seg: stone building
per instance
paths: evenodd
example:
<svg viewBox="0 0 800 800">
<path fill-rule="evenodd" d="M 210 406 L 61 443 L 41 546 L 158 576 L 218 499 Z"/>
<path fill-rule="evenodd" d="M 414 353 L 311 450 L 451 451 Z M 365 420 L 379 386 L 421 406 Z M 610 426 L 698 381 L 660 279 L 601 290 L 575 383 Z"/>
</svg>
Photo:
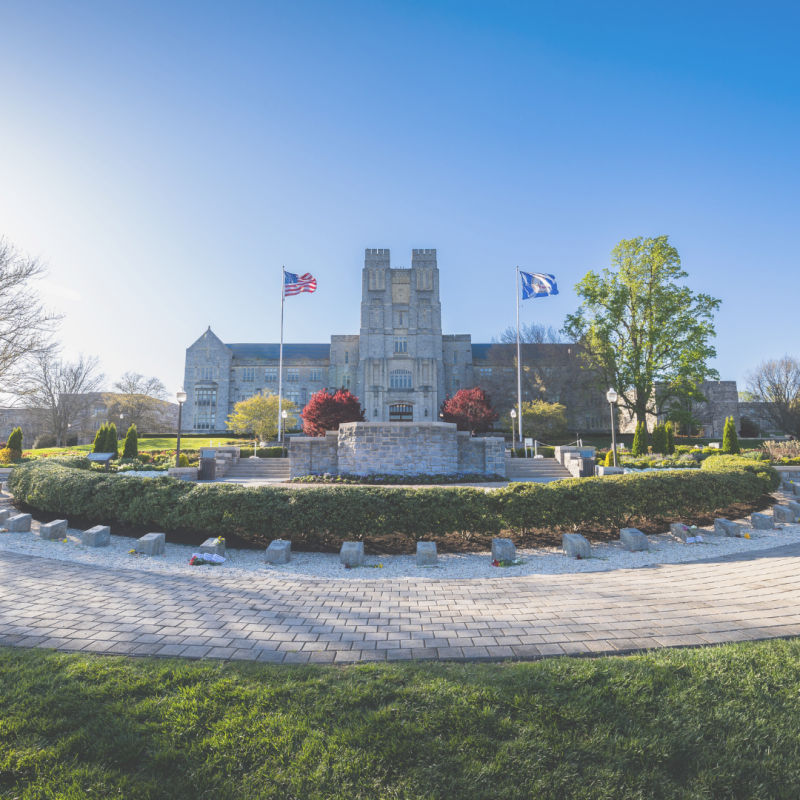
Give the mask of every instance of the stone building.
<svg viewBox="0 0 800 800">
<path fill-rule="evenodd" d="M 308 344 L 283 343 L 283 394 L 302 409 L 315 391 L 347 388 L 359 397 L 367 422 L 437 422 L 441 403 L 460 389 L 480 385 L 489 392 L 499 412 L 516 403 L 516 349 L 514 345 L 472 342 L 470 334 L 443 334 L 441 318 L 440 279 L 436 249 L 413 249 L 410 268 L 392 267 L 389 249 L 367 249 L 363 266 L 359 334 L 331 336 L 330 343 Z M 225 434 L 225 421 L 236 403 L 261 392 L 278 390 L 279 344 L 224 343 L 210 328 L 186 350 L 184 385 L 187 396 L 183 414 L 183 430 Z M 538 344 L 523 346 L 523 401 L 535 397 L 565 403 L 569 414 L 569 433 L 610 432 L 610 416 L 604 392 L 591 385 L 577 358 L 577 347 L 570 344 Z M 735 381 L 703 386 L 710 401 L 704 411 L 710 436 L 721 435 L 724 418 L 732 413 L 739 422 Z"/>
</svg>

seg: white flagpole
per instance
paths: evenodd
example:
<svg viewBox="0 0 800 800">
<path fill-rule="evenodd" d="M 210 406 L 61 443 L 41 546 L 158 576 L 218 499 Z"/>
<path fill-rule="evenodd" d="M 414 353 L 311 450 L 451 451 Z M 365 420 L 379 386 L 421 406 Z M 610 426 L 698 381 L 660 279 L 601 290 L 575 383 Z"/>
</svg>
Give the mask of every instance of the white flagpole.
<svg viewBox="0 0 800 800">
<path fill-rule="evenodd" d="M 282 267 L 281 309 L 280 339 L 279 354 L 279 388 L 278 431 L 278 442 L 283 443 L 281 427 L 282 415 L 282 359 L 283 337 L 284 304 L 285 294 L 285 267 Z"/>
<path fill-rule="evenodd" d="M 519 425 L 519 444 L 523 445 L 522 422 L 523 418 L 522 407 L 521 384 L 521 368 L 520 345 L 519 303 L 520 305 L 519 294 L 519 288 L 520 280 L 519 269 L 517 265 L 516 270 L 516 303 L 517 325 L 517 351 L 518 373 L 518 403 Z M 513 429 L 512 431 L 512 443 L 513 441 Z"/>
</svg>

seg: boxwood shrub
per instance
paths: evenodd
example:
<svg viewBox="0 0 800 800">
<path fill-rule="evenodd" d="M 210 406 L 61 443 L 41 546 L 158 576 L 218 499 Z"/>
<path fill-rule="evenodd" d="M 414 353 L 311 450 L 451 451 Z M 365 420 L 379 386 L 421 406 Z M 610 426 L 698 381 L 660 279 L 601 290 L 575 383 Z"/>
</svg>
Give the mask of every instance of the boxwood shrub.
<svg viewBox="0 0 800 800">
<path fill-rule="evenodd" d="M 159 531 L 190 531 L 263 540 L 292 537 L 358 539 L 395 533 L 415 539 L 429 539 L 453 533 L 494 535 L 503 530 L 524 532 L 534 529 L 572 530 L 584 527 L 620 527 L 637 520 L 687 517 L 736 504 L 753 502 L 779 486 L 778 473 L 768 465 L 733 456 L 722 456 L 706 460 L 701 470 L 598 478 L 570 479 L 547 484 L 515 483 L 491 493 L 470 487 L 405 489 L 348 486 L 305 489 L 274 487 L 247 487 L 231 484 L 195 484 L 166 477 L 140 478 L 109 475 L 83 469 L 82 458 L 70 463 L 50 459 L 15 468 L 8 482 L 15 497 L 33 508 L 65 517 L 78 516 L 99 524 L 142 526 Z"/>
</svg>

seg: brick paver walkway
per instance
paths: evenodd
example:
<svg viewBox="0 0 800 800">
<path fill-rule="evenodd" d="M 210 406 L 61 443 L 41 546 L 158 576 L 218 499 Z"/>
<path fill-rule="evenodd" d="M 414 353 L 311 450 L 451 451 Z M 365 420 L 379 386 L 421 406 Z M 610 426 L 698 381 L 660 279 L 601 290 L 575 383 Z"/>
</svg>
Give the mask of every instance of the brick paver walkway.
<svg viewBox="0 0 800 800">
<path fill-rule="evenodd" d="M 654 647 L 704 644 L 800 635 L 800 544 L 742 556 L 603 573 L 514 577 L 505 572 L 496 579 L 467 581 L 299 581 L 271 575 L 242 579 L 188 577 L 94 567 L 0 551 L 0 644 L 102 653 L 242 659 L 287 663 L 333 663 L 413 659 L 527 659 L 563 654 L 628 652 Z"/>
</svg>

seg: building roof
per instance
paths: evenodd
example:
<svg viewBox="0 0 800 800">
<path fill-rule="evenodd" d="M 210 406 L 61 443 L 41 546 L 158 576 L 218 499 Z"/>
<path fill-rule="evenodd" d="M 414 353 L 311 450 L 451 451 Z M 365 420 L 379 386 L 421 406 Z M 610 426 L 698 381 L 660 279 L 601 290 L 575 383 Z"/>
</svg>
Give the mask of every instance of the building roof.
<svg viewBox="0 0 800 800">
<path fill-rule="evenodd" d="M 485 360 L 489 349 L 493 346 L 491 343 L 471 343 L 472 357 L 474 359 Z"/>
<path fill-rule="evenodd" d="M 225 345 L 233 351 L 234 357 L 243 358 L 279 359 L 279 343 L 236 343 Z M 330 344 L 307 344 L 283 343 L 283 355 L 285 359 L 297 358 L 330 359 Z"/>
</svg>

